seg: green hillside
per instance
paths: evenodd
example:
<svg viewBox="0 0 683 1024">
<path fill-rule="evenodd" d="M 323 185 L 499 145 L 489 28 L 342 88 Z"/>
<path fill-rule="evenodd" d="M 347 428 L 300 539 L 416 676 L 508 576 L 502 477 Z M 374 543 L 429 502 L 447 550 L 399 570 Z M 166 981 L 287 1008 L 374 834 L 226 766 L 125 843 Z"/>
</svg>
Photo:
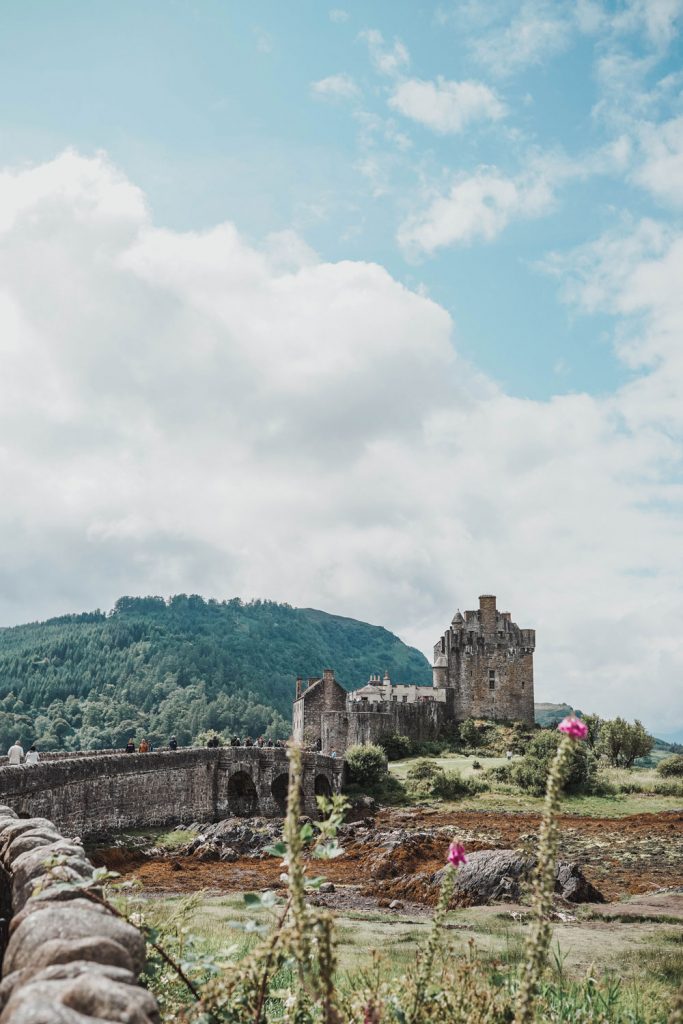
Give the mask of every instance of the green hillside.
<svg viewBox="0 0 683 1024">
<path fill-rule="evenodd" d="M 25 743 L 35 740 L 42 749 L 80 749 L 122 746 L 131 734 L 162 745 L 172 733 L 185 744 L 209 728 L 237 734 L 288 736 L 295 676 L 319 676 L 324 667 L 333 667 L 338 679 L 350 689 L 366 682 L 370 673 L 388 670 L 393 680 L 429 684 L 432 671 L 423 655 L 383 628 L 343 617 L 268 601 L 206 601 L 197 595 L 178 595 L 167 601 L 159 597 L 121 598 L 109 615 L 96 611 L 0 630 L 0 752 L 19 735 Z"/>
</svg>

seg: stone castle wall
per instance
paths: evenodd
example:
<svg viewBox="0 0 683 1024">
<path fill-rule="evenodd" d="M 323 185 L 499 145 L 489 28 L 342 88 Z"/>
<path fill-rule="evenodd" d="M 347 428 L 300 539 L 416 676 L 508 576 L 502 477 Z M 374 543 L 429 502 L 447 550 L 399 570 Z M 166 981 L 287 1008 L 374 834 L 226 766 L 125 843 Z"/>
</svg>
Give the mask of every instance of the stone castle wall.
<svg viewBox="0 0 683 1024">
<path fill-rule="evenodd" d="M 258 814 L 268 817 L 283 814 L 290 766 L 284 748 L 240 748 L 190 749 L 139 754 L 121 754 L 70 758 L 30 765 L 0 767 L 0 799 L 21 816 L 45 816 L 70 835 L 87 836 L 110 830 L 218 820 L 234 814 Z M 303 755 L 303 790 L 305 814 L 316 813 L 315 793 L 340 791 L 343 762 L 309 752 Z"/>
<path fill-rule="evenodd" d="M 347 705 L 345 712 L 332 712 L 323 714 L 321 722 L 323 749 L 336 750 L 340 756 L 350 746 L 357 744 L 363 745 L 376 743 L 383 737 L 396 733 L 417 742 L 424 742 L 441 739 L 449 735 L 449 711 L 445 703 L 435 702 L 406 704 L 393 702 L 370 705 Z"/>
<path fill-rule="evenodd" d="M 464 617 L 458 612 L 434 649 L 434 684 L 447 687 L 453 695 L 454 719 L 459 722 L 471 717 L 502 721 L 521 721 L 530 726 L 534 725 L 534 691 L 533 658 L 535 646 L 535 630 L 520 629 L 507 612 L 498 612 L 494 595 L 481 595 L 479 609 L 466 611 Z"/>
<path fill-rule="evenodd" d="M 0 992 L 0 1024 L 39 1024 L 87 1021 L 96 1024 L 125 1020 L 139 1024 L 156 1024 L 160 1016 L 155 998 L 137 982 L 145 962 L 145 942 L 139 930 L 83 897 L 77 890 L 55 891 L 55 879 L 46 862 L 58 858 L 71 881 L 88 880 L 94 871 L 80 843 L 65 839 L 51 821 L 40 818 L 19 819 L 11 808 L 0 805 L 0 910 L 5 921 L 10 920 L 9 935 L 3 958 Z"/>
</svg>

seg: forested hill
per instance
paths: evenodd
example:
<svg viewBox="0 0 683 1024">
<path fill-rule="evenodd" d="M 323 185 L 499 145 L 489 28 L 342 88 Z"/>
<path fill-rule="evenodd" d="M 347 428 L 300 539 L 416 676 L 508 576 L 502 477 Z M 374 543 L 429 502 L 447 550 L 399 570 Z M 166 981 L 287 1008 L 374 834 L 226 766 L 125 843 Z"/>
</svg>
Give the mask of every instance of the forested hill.
<svg viewBox="0 0 683 1024">
<path fill-rule="evenodd" d="M 99 611 L 58 617 L 47 621 L 0 630 L 0 752 L 19 735 L 25 743 L 35 740 L 41 749 L 71 749 L 122 746 L 131 735 L 161 744 L 173 733 L 181 743 L 189 743 L 211 728 L 229 734 L 288 736 L 295 676 L 319 676 L 325 666 L 334 668 L 337 678 L 350 689 L 365 683 L 370 673 L 388 670 L 393 680 L 429 684 L 432 673 L 424 656 L 381 627 L 311 609 L 299 609 L 269 601 L 206 601 L 198 596 L 178 595 L 167 601 L 159 597 L 120 598 L 109 615 Z"/>
</svg>

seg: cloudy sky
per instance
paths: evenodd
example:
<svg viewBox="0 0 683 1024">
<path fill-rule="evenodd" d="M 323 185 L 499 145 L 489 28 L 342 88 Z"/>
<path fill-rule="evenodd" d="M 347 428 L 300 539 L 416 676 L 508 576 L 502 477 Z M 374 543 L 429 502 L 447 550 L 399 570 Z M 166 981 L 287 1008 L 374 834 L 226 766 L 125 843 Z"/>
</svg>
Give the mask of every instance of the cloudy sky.
<svg viewBox="0 0 683 1024">
<path fill-rule="evenodd" d="M 362 1 L 331 6 L 319 0 L 151 0 L 96 4 L 83 0 L 5 0 L 0 51 L 0 625 L 110 605 L 122 594 L 197 592 L 213 597 L 268 597 L 379 622 L 428 652 L 457 608 L 475 607 L 480 592 L 494 592 L 520 625 L 537 628 L 537 700 L 567 700 L 586 710 L 640 717 L 660 735 L 683 736 L 683 478 L 683 0 Z"/>
</svg>

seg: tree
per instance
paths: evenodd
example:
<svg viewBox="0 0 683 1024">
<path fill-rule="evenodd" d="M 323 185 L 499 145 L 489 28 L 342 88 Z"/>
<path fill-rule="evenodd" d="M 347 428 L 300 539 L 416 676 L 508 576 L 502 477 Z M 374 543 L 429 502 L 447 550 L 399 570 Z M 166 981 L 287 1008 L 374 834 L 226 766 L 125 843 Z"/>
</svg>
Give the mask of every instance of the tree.
<svg viewBox="0 0 683 1024">
<path fill-rule="evenodd" d="M 647 756 L 650 752 L 654 744 L 653 738 L 647 733 L 641 722 L 637 720 L 632 724 L 619 717 L 613 720 L 606 721 L 601 725 L 600 734 L 599 749 L 607 758 L 612 766 L 631 767 L 637 758 Z"/>
<path fill-rule="evenodd" d="M 600 731 L 603 721 L 597 714 L 588 714 L 583 716 L 582 720 L 588 729 L 588 733 L 586 739 L 589 748 L 594 751 L 597 749 L 599 739 Z"/>
<path fill-rule="evenodd" d="M 346 752 L 346 759 L 350 777 L 350 781 L 362 787 L 372 788 L 380 784 L 387 775 L 387 757 L 382 747 L 375 745 L 353 745 Z"/>
<path fill-rule="evenodd" d="M 480 737 L 479 730 L 475 722 L 472 718 L 469 718 L 460 725 L 460 737 L 462 742 L 469 746 L 475 747 L 478 745 Z"/>
<path fill-rule="evenodd" d="M 541 796 L 545 793 L 548 773 L 562 735 L 556 731 L 543 729 L 529 743 L 524 757 L 512 768 L 512 777 L 517 786 L 537 796 Z M 597 780 L 597 762 L 595 756 L 584 743 L 573 743 L 571 750 L 571 761 L 565 783 L 565 791 L 569 793 L 590 792 L 596 788 Z"/>
<path fill-rule="evenodd" d="M 384 750 L 389 760 L 399 760 L 410 756 L 413 751 L 413 743 L 408 737 L 395 733 L 380 736 L 379 744 Z"/>
</svg>

